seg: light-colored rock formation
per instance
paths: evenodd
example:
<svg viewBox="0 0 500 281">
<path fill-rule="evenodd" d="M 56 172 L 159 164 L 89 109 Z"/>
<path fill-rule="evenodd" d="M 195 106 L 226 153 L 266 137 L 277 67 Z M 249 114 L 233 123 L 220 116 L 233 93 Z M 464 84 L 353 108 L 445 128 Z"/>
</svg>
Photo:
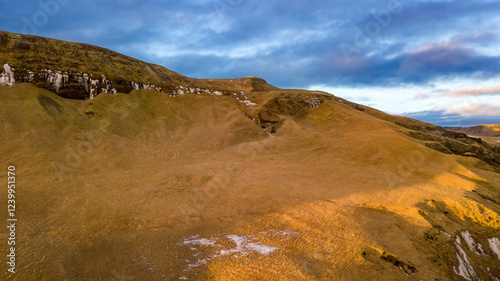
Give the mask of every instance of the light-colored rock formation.
<svg viewBox="0 0 500 281">
<path fill-rule="evenodd" d="M 55 75 L 54 82 L 54 87 L 57 93 L 59 93 L 59 90 L 63 81 L 62 76 L 60 73 L 56 73 Z"/>
<path fill-rule="evenodd" d="M 497 257 L 500 261 L 500 239 L 499 239 L 495 237 L 493 238 L 488 239 L 489 245 L 491 250 Z"/>
<path fill-rule="evenodd" d="M 24 69 L 25 74 L 20 78 L 22 82 L 35 83 L 42 82 L 46 84 L 45 88 L 53 91 L 58 94 L 68 95 L 75 86 L 84 87 L 86 94 L 85 99 L 92 99 L 102 93 L 117 94 L 116 82 L 107 79 L 103 74 L 99 79 L 94 79 L 92 74 L 77 72 L 68 72 L 50 69 L 33 70 L 29 70 Z M 251 107 L 256 104 L 248 99 L 244 92 L 236 93 L 229 93 L 218 90 L 204 89 L 172 84 L 177 89 L 167 93 L 169 97 L 176 97 L 177 95 L 194 94 L 199 95 L 203 93 L 210 95 L 215 95 L 219 96 L 228 95 L 232 95 L 241 103 Z M 0 85 L 8 85 L 12 86 L 14 83 L 14 74 L 11 68 L 8 64 L 4 64 L 4 70 L 0 75 Z M 131 90 L 152 89 L 162 92 L 162 88 L 149 82 L 145 84 L 137 82 L 131 81 L 128 84 Z"/>
<path fill-rule="evenodd" d="M 13 85 L 15 82 L 14 78 L 14 74 L 10 66 L 6 63 L 3 66 L 4 70 L 0 75 L 0 85 L 4 85 L 13 86 Z"/>
</svg>

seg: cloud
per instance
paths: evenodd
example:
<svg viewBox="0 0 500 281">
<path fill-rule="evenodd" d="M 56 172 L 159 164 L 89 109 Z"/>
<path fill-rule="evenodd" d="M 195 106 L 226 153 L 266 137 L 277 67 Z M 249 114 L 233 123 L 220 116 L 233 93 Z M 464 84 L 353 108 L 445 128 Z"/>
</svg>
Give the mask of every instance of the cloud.
<svg viewBox="0 0 500 281">
<path fill-rule="evenodd" d="M 429 94 L 419 93 L 421 94 L 417 94 L 414 98 L 416 100 L 424 100 L 430 98 L 430 95 Z"/>
<path fill-rule="evenodd" d="M 463 116 L 458 113 L 448 113 L 444 110 L 430 110 L 428 111 L 424 111 L 414 112 L 402 114 L 403 116 L 419 120 L 436 125 L 444 127 L 465 127 L 474 126 L 482 124 L 500 124 L 500 113 L 494 116 L 482 115 L 478 114 L 469 116 Z"/>
<path fill-rule="evenodd" d="M 443 94 L 443 96 L 457 97 L 472 96 L 494 95 L 500 95 L 500 86 L 496 87 L 488 88 L 487 87 L 479 88 L 463 88 L 448 92 Z"/>
<path fill-rule="evenodd" d="M 499 40 L 499 35 L 493 32 L 489 31 L 478 31 L 480 32 L 468 33 L 459 33 L 455 35 L 451 38 L 453 41 L 465 44 L 490 44 L 495 43 Z"/>
<path fill-rule="evenodd" d="M 444 113 L 447 114 L 460 114 L 460 116 L 479 116 L 477 115 L 484 116 L 500 116 L 500 106 L 498 106 L 487 104 L 471 104 L 463 107 L 446 110 Z"/>
</svg>

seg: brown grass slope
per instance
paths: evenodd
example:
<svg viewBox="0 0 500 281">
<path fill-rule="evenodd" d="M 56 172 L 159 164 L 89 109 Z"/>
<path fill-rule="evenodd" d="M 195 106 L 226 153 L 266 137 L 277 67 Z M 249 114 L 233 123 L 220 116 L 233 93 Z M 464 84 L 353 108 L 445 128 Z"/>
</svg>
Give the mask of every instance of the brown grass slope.
<svg viewBox="0 0 500 281">
<path fill-rule="evenodd" d="M 450 130 L 454 130 L 460 132 L 465 133 L 469 135 L 483 137 L 494 137 L 499 138 L 500 136 L 500 125 L 491 124 L 489 124 L 484 125 L 480 125 L 471 127 L 459 128 L 449 128 Z"/>
<path fill-rule="evenodd" d="M 500 235 L 500 179 L 496 173 L 476 168 L 479 159 L 442 154 L 407 136 L 410 130 L 368 114 L 352 104 L 316 93 L 322 100 L 320 108 L 303 105 L 306 93 L 294 90 L 251 92 L 248 97 L 258 103 L 250 109 L 230 96 L 186 95 L 173 98 L 153 90 L 133 91 L 129 94 L 102 94 L 90 101 L 69 100 L 29 84 L 16 84 L 12 87 L 0 87 L 1 166 L 15 165 L 18 179 L 17 195 L 19 223 L 17 280 L 175 280 L 188 278 L 194 280 L 437 280 L 462 280 L 453 269 L 459 268 L 458 247 L 462 248 L 478 279 L 491 280 L 500 275 L 500 263 L 487 241 Z M 252 242 L 279 248 L 268 255 L 257 253 L 221 255 L 221 250 L 235 249 L 236 244 L 228 238 L 229 234 L 245 236 Z M 485 255 L 478 255 L 465 244 L 464 231 L 468 231 L 476 243 L 481 244 Z M 191 236 L 217 241 L 217 246 L 182 243 Z M 262 126 L 275 126 L 273 138 L 262 130 Z M 250 118 L 262 112 L 266 112 L 263 124 Z M 13 277 L 3 271 L 2 281 Z M 1 239 L 5 241 L 7 233 L 1 231 Z M 454 244 L 458 236 L 461 246 Z"/>
<path fill-rule="evenodd" d="M 254 112 L 252 118 L 258 119 L 258 123 L 271 132 L 275 132 L 281 123 L 278 115 L 282 113 L 303 114 L 303 107 L 308 105 L 300 101 L 317 95 L 322 101 L 326 98 L 332 98 L 328 94 L 298 90 L 282 90 L 270 85 L 261 78 L 252 77 L 233 79 L 191 79 L 157 65 L 149 64 L 103 48 L 86 44 L 80 44 L 34 36 L 16 34 L 5 32 L 0 32 L 0 62 L 7 63 L 15 68 L 16 80 L 21 81 L 26 79 L 29 71 L 48 69 L 73 73 L 84 73 L 98 77 L 102 75 L 113 81 L 115 88 L 122 92 L 128 93 L 133 89 L 128 83 L 132 82 L 145 84 L 150 83 L 160 87 L 167 93 L 174 91 L 177 86 L 189 87 L 252 94 L 250 98 L 261 100 L 263 96 L 267 96 L 270 102 L 265 107 L 262 112 Z M 500 170 L 500 147 L 496 147 L 496 142 L 487 142 L 460 134 L 429 124 L 406 118 L 391 116 L 377 110 L 361 106 L 337 97 L 338 102 L 343 102 L 378 118 L 389 121 L 411 130 L 408 134 L 412 137 L 425 142 L 426 145 L 441 152 L 476 157 L 484 161 L 489 165 L 493 165 L 492 169 Z M 78 92 L 82 90 L 82 85 L 69 86 L 65 91 L 65 97 L 84 96 L 77 93 L 67 93 L 73 90 Z M 43 81 L 34 81 L 37 86 L 51 90 L 55 92 L 52 85 Z M 274 95 L 281 96 L 281 102 L 275 99 Z"/>
</svg>

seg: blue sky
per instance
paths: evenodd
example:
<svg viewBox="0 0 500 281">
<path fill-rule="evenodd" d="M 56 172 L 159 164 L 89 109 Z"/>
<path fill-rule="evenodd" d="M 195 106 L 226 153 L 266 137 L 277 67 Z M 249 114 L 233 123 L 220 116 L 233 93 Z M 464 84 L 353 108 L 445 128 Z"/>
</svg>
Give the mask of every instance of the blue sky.
<svg viewBox="0 0 500 281">
<path fill-rule="evenodd" d="M 198 78 L 227 78 L 258 76 L 279 87 L 321 90 L 394 114 L 404 115 L 445 126 L 466 126 L 487 123 L 500 123 L 500 2 L 489 0 L 476 1 L 452 0 L 361 0 L 348 1 L 332 0 L 287 1 L 227 0 L 186 0 L 182 1 L 136 0 L 111 1 L 45 0 L 36 1 L 18 0 L 0 0 L 1 19 L 0 30 L 32 34 L 70 41 L 87 43 L 102 46 L 148 62 L 159 64 L 187 76 Z"/>
</svg>

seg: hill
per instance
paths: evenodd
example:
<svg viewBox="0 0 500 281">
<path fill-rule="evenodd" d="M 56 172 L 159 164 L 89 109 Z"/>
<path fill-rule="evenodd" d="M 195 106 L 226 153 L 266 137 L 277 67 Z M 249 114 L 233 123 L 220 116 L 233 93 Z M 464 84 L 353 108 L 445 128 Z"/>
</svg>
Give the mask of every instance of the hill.
<svg viewBox="0 0 500 281">
<path fill-rule="evenodd" d="M 448 129 L 464 133 L 470 135 L 481 137 L 493 137 L 497 138 L 500 137 L 500 125 L 497 125 L 491 124 L 489 125 L 480 125 L 471 127 L 459 128 L 450 128 Z"/>
<path fill-rule="evenodd" d="M 1 167 L 16 166 L 18 217 L 17 280 L 272 280 L 277 277 L 286 280 L 491 280 L 500 275 L 500 202 L 499 151 L 480 139 L 414 120 L 390 115 L 323 92 L 279 89 L 256 77 L 233 79 L 191 79 L 159 66 L 154 66 L 98 47 L 2 32 L 0 59 L 10 67 L 15 81 L 11 86 L 0 86 Z M 10 82 L 10 74 L 4 69 L 4 83 Z M 2 280 L 12 277 L 3 271 Z M 0 218 L 6 220 L 7 213 L 3 212 Z"/>
</svg>

